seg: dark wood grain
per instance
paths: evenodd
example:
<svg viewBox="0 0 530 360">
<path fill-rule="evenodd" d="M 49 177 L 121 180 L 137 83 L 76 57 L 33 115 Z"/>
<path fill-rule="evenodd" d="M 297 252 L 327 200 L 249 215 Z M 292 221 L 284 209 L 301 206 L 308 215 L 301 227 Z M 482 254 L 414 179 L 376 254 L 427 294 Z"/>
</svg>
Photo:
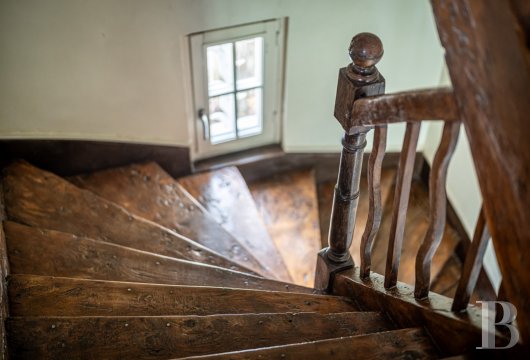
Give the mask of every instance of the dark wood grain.
<svg viewBox="0 0 530 360">
<path fill-rule="evenodd" d="M 387 134 L 387 125 L 375 127 L 374 132 L 373 148 L 369 158 L 367 174 L 368 181 L 369 201 L 369 206 L 367 222 L 362 236 L 360 248 L 360 261 L 361 277 L 365 277 L 369 276 L 371 265 L 371 254 L 373 242 L 380 227 L 382 216 L 381 172 L 383 159 L 385 154 Z"/>
<path fill-rule="evenodd" d="M 391 327 L 381 314 L 368 312 L 356 313 L 321 314 L 311 313 L 287 314 L 253 314 L 233 315 L 154 317 L 34 317 L 12 318 L 8 320 L 7 326 L 11 335 L 8 340 L 13 355 L 17 358 L 62 359 L 124 359 L 154 359 L 182 357 L 248 349 L 293 343 L 302 339 L 309 341 L 372 333 L 387 330 Z"/>
<path fill-rule="evenodd" d="M 3 226 L 3 222 L 6 217 L 4 209 L 4 202 L 2 181 L 0 181 L 0 360 L 8 359 L 7 345 L 6 341 L 5 320 L 9 315 L 8 299 L 6 279 L 9 274 L 9 265 L 7 253 L 6 242 Z"/>
<path fill-rule="evenodd" d="M 447 173 L 449 164 L 457 144 L 460 127 L 460 122 L 447 122 L 444 126 L 439 146 L 435 154 L 429 180 L 429 226 L 423 242 L 418 252 L 416 260 L 416 267 L 415 295 L 417 299 L 422 299 L 428 296 L 431 279 L 431 266 L 433 257 L 442 240 L 446 224 L 447 202 L 446 189 Z"/>
<path fill-rule="evenodd" d="M 209 287 L 186 286 L 93 280 L 31 275 L 11 275 L 9 280 L 10 307 L 12 316 L 150 316 L 173 315 L 201 315 L 259 313 L 300 312 L 333 313 L 357 311 L 356 305 L 347 299 L 339 297 L 270 291 L 262 291 Z"/>
<path fill-rule="evenodd" d="M 228 167 L 212 171 L 201 173 L 178 179 L 179 183 L 203 206 L 223 228 L 236 238 L 239 243 L 243 246 L 266 268 L 268 272 L 274 274 L 276 278 L 286 281 L 291 281 L 287 268 L 283 262 L 280 254 L 269 234 L 260 216 L 248 187 L 236 167 Z"/>
<path fill-rule="evenodd" d="M 321 248 L 318 212 L 318 204 L 315 180 L 313 170 L 298 170 L 257 182 L 249 184 L 249 187 L 258 209 L 267 229 L 278 249 L 294 283 L 299 285 L 312 287 L 314 283 L 315 265 L 314 259 L 315 255 Z"/>
<path fill-rule="evenodd" d="M 9 260 L 12 274 L 29 274 L 102 280 L 200 286 L 212 286 L 264 290 L 291 291 L 313 293 L 312 289 L 297 286 L 208 265 L 181 260 L 124 247 L 123 246 L 50 230 L 38 229 L 6 221 L 5 227 Z"/>
<path fill-rule="evenodd" d="M 435 89 L 417 90 L 369 97 L 357 100 L 353 106 L 353 112 L 351 119 L 350 127 L 359 126 L 367 126 L 382 125 L 400 122 L 420 122 L 426 120 L 434 120 L 455 121 L 459 121 L 459 113 L 454 98 L 453 90 L 450 88 L 437 88 Z"/>
<path fill-rule="evenodd" d="M 482 266 L 484 256 L 490 237 L 489 231 L 486 222 L 483 211 L 481 208 L 476 225 L 473 240 L 470 245 L 468 251 L 464 264 L 461 277 L 457 288 L 452 307 L 452 311 L 461 311 L 466 309 L 477 282 Z"/>
<path fill-rule="evenodd" d="M 159 166 L 155 163 L 145 163 L 116 168 L 80 176 L 70 179 L 75 185 L 88 190 L 123 207 L 128 211 L 159 224 L 212 250 L 240 265 L 262 275 L 269 275 L 249 251 L 219 225 L 207 211 L 169 175 Z"/>
<path fill-rule="evenodd" d="M 460 354 L 473 351 L 481 344 L 482 329 L 481 324 L 481 309 L 471 305 L 466 313 L 455 313 L 450 311 L 452 299 L 431 292 L 427 301 L 419 302 L 414 298 L 412 286 L 399 282 L 390 290 L 385 289 L 383 276 L 372 272 L 368 279 L 361 280 L 358 267 L 337 275 L 334 287 L 334 293 L 343 296 L 354 298 L 363 310 L 384 309 L 385 313 L 400 327 L 410 327 L 419 324 L 425 327 L 442 352 L 444 356 Z M 509 341 L 497 333 L 499 344 L 506 345 Z M 458 336 L 447 336 L 450 334 L 458 334 Z"/>
<path fill-rule="evenodd" d="M 22 139 L 18 140 L 0 140 L 0 168 L 17 159 L 23 159 L 37 166 L 62 176 L 69 176 L 147 161 L 155 161 L 173 177 L 185 176 L 191 173 L 190 151 L 188 147 L 176 146 L 169 146 L 120 142 L 73 140 L 35 140 Z"/>
<path fill-rule="evenodd" d="M 434 13 L 442 44 L 446 51 L 446 58 L 459 109 L 465 126 L 482 194 L 486 219 L 491 232 L 498 261 L 505 282 L 508 297 L 518 310 L 518 322 L 522 342 L 530 348 L 530 263 L 526 257 L 530 250 L 530 192 L 527 187 L 530 182 L 530 129 L 528 125 L 530 83 L 530 69 L 526 57 L 527 51 L 518 38 L 509 2 L 492 0 L 477 1 L 467 0 L 432 0 Z"/>
<path fill-rule="evenodd" d="M 393 209 L 385 272 L 385 288 L 391 288 L 397 284 L 399 266 L 402 248 L 408 204 L 416 150 L 420 129 L 420 123 L 407 123 L 400 161 L 397 174 L 394 196 Z"/>
<path fill-rule="evenodd" d="M 89 191 L 82 190 L 54 174 L 39 169 L 25 162 L 17 162 L 4 169 L 4 185 L 7 217 L 12 220 L 41 228 L 62 231 L 78 235 L 177 258 L 200 262 L 251 273 L 250 270 L 229 260 L 197 243 L 161 226 L 137 216 Z"/>
<path fill-rule="evenodd" d="M 187 359 L 224 359 L 239 360 L 262 359 L 312 360 L 331 359 L 337 360 L 346 359 L 430 359 L 439 357 L 437 351 L 424 331 L 418 328 L 410 328 L 367 335 L 363 335 L 295 344 L 220 354 L 192 357 Z"/>
</svg>

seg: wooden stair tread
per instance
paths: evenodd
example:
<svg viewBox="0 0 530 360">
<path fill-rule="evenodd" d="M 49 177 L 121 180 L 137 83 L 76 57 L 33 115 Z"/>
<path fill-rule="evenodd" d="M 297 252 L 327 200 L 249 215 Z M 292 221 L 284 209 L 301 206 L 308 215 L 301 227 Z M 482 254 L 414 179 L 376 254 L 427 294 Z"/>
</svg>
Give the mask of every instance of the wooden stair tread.
<svg viewBox="0 0 530 360">
<path fill-rule="evenodd" d="M 14 317 L 7 319 L 6 326 L 10 334 L 8 341 L 11 356 L 15 358 L 99 358 L 112 359 L 116 358 L 155 359 L 200 355 L 295 343 L 301 340 L 310 341 L 371 333 L 388 330 L 390 325 L 381 313 L 353 312 L 332 314 L 300 313 L 249 314 L 235 315 L 138 317 Z"/>
<path fill-rule="evenodd" d="M 312 289 L 302 287 L 209 265 L 177 259 L 100 241 L 51 230 L 38 229 L 12 222 L 4 222 L 4 228 L 11 274 L 28 274 L 78 278 L 181 285 L 212 286 L 312 293 Z"/>
<path fill-rule="evenodd" d="M 358 310 L 351 301 L 340 297 L 325 295 L 316 295 L 270 291 L 263 291 L 193 286 L 184 286 L 93 280 L 20 274 L 9 276 L 8 283 L 10 316 L 146 316 L 169 315 L 199 315 L 288 312 L 309 312 L 328 313 L 349 312 Z"/>
<path fill-rule="evenodd" d="M 226 167 L 216 170 L 197 174 L 177 179 L 179 183 L 196 199 L 200 202 L 213 217 L 220 224 L 230 233 L 272 273 L 279 279 L 285 281 L 291 281 L 288 271 L 276 247 L 260 217 L 259 213 L 245 181 L 236 167 Z"/>
<path fill-rule="evenodd" d="M 249 184 L 249 188 L 259 211 L 270 235 L 280 253 L 294 283 L 305 286 L 313 286 L 316 263 L 316 255 L 321 248 L 318 207 L 314 170 L 310 169 L 292 171 Z"/>
<path fill-rule="evenodd" d="M 424 330 L 417 328 L 407 328 L 405 329 L 395 330 L 370 334 L 300 343 L 257 349 L 246 350 L 228 353 L 189 357 L 185 359 L 231 359 L 235 360 L 260 359 L 283 359 L 292 360 L 329 359 L 333 360 L 352 359 L 431 359 L 440 357 Z"/>
<path fill-rule="evenodd" d="M 156 162 L 138 164 L 96 172 L 89 174 L 75 177 L 68 179 L 73 183 L 121 206 L 133 213 L 159 224 L 196 242 L 257 273 L 268 275 L 264 267 L 231 235 L 212 218 L 203 207 L 168 174 Z"/>
<path fill-rule="evenodd" d="M 4 171 L 3 181 L 6 211 L 8 219 L 41 228 L 62 231 L 78 235 L 177 258 L 209 264 L 250 273 L 249 269 L 243 267 L 193 241 L 152 222 L 143 219 L 128 212 L 124 209 L 88 191 L 80 189 L 67 181 L 53 174 L 37 168 L 25 162 L 19 161 L 8 166 Z"/>
</svg>

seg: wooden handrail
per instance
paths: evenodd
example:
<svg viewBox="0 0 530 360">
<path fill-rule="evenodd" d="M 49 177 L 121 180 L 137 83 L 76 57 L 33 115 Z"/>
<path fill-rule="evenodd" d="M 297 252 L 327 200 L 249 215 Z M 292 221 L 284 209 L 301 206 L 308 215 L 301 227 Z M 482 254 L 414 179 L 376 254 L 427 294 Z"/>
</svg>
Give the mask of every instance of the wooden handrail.
<svg viewBox="0 0 530 360">
<path fill-rule="evenodd" d="M 416 273 L 415 296 L 418 299 L 423 299 L 427 297 L 430 289 L 430 284 L 431 278 L 430 274 L 432 259 L 436 250 L 441 242 L 444 232 L 446 223 L 447 203 L 446 188 L 447 174 L 449 163 L 457 144 L 460 127 L 460 122 L 447 122 L 444 127 L 439 147 L 435 155 L 429 180 L 430 216 L 429 228 L 416 258 Z"/>
<path fill-rule="evenodd" d="M 430 89 L 410 91 L 383 95 L 360 99 L 354 102 L 349 127 L 360 126 L 374 126 L 400 122 L 420 122 L 426 120 L 459 121 L 459 116 L 452 88 L 438 88 L 436 89 Z"/>
<path fill-rule="evenodd" d="M 360 275 L 363 278 L 367 278 L 370 274 L 372 245 L 381 225 L 382 211 L 381 184 L 381 176 L 382 164 L 385 153 L 387 138 L 387 126 L 380 126 L 375 128 L 373 146 L 368 162 L 367 176 L 368 180 L 369 200 L 369 210 L 367 222 L 361 241 L 360 258 L 361 262 L 360 267 L 361 268 Z"/>
<path fill-rule="evenodd" d="M 489 242 L 490 236 L 484 215 L 483 209 L 481 209 L 477 221 L 473 238 L 466 255 L 461 277 L 455 294 L 452 306 L 452 310 L 458 312 L 466 309 L 477 282 L 482 266 L 484 255 Z"/>
<path fill-rule="evenodd" d="M 415 157 L 420 128 L 421 123 L 407 123 L 407 126 L 398 168 L 396 184 L 394 196 L 393 210 L 388 247 L 385 275 L 385 288 L 389 289 L 396 286 L 401 253 L 405 228 L 406 217 L 408 206 Z"/>
<path fill-rule="evenodd" d="M 528 50 L 521 42 L 514 25 L 514 17 L 509 1 L 487 0 L 431 0 L 441 41 L 446 51 L 446 60 L 456 96 L 456 100 L 467 135 L 483 199 L 484 214 L 492 237 L 507 297 L 518 310 L 517 321 L 523 345 L 530 352 L 530 262 L 526 256 L 530 251 L 530 128 L 529 124 L 530 104 L 530 68 L 526 58 Z"/>
</svg>

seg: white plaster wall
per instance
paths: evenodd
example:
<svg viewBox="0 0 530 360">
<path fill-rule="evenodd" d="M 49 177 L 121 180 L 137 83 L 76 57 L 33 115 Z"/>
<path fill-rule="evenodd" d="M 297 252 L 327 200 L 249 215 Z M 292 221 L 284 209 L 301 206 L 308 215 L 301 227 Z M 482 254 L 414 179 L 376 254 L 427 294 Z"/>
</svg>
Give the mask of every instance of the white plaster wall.
<svg viewBox="0 0 530 360">
<path fill-rule="evenodd" d="M 341 130 L 332 115 L 338 69 L 348 63 L 346 51 L 351 36 L 361 31 L 370 31 L 380 35 L 385 45 L 385 55 L 378 68 L 386 76 L 388 92 L 436 85 L 442 64 L 442 52 L 437 36 L 428 0 L 148 0 L 2 0 L 0 4 L 0 138 L 51 138 L 129 141 L 159 144 L 189 145 L 192 139 L 190 126 L 194 112 L 190 107 L 189 70 L 186 35 L 193 32 L 280 17 L 289 17 L 283 143 L 286 151 L 335 151 L 339 149 Z M 392 126 L 389 138 L 389 151 L 400 149 L 403 126 Z"/>
</svg>

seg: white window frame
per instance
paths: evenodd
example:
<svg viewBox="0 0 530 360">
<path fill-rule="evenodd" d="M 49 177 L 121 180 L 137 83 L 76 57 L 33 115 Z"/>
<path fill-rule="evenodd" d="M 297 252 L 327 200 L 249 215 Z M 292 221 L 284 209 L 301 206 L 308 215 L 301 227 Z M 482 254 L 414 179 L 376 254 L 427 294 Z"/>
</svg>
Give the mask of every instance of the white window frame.
<svg viewBox="0 0 530 360">
<path fill-rule="evenodd" d="M 193 159 L 197 160 L 265 145 L 281 143 L 281 128 L 284 54 L 284 37 L 285 19 L 275 19 L 249 24 L 216 30 L 202 32 L 189 35 L 190 56 L 192 75 L 193 101 L 194 117 L 193 123 L 194 135 L 194 144 L 192 154 Z M 208 46 L 250 38 L 262 35 L 264 41 L 263 62 L 263 73 L 262 130 L 261 134 L 242 138 L 213 145 L 209 140 L 209 133 L 208 118 L 199 115 L 208 115 L 208 94 L 206 52 Z"/>
</svg>

